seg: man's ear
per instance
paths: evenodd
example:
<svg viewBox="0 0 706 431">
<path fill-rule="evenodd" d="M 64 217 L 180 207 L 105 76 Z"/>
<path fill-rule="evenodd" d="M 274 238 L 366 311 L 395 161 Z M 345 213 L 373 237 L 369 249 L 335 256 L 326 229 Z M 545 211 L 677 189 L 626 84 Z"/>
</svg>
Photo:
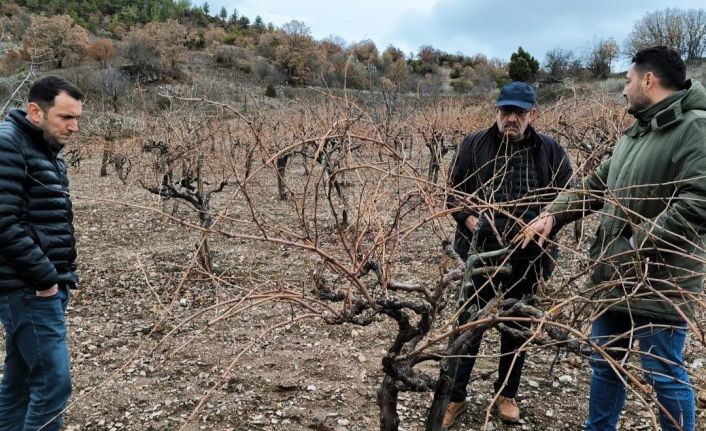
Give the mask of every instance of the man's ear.
<svg viewBox="0 0 706 431">
<path fill-rule="evenodd" d="M 657 84 L 657 79 L 653 72 L 649 71 L 644 74 L 643 81 L 646 92 L 654 88 Z"/>
<path fill-rule="evenodd" d="M 530 122 L 535 121 L 538 115 L 538 109 L 535 107 L 534 107 L 530 109 L 529 114 L 529 120 Z"/>
<path fill-rule="evenodd" d="M 27 118 L 32 124 L 39 125 L 43 119 L 44 113 L 41 107 L 37 103 L 33 102 L 29 102 L 27 106 Z"/>
</svg>

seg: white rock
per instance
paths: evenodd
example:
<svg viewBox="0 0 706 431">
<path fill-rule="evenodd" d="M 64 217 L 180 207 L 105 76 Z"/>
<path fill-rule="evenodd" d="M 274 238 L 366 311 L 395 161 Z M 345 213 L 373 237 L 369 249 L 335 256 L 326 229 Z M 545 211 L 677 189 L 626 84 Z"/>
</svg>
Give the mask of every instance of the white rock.
<svg viewBox="0 0 706 431">
<path fill-rule="evenodd" d="M 337 422 L 338 425 L 344 426 L 348 426 L 350 423 L 350 421 L 346 419 L 339 419 Z"/>
<path fill-rule="evenodd" d="M 569 383 L 573 382 L 573 377 L 569 375 L 563 375 L 559 377 L 559 381 L 563 383 Z"/>
<path fill-rule="evenodd" d="M 692 364 L 692 368 L 695 370 L 697 370 L 703 367 L 704 365 L 705 360 L 702 358 L 698 358 L 694 360 Z"/>
<path fill-rule="evenodd" d="M 546 416 L 549 417 L 553 417 L 554 415 L 554 411 L 552 409 L 548 409 L 545 413 Z"/>
<path fill-rule="evenodd" d="M 529 386 L 534 388 L 538 388 L 540 386 L 539 383 L 533 380 L 529 380 L 528 383 Z"/>
<path fill-rule="evenodd" d="M 307 391 L 312 392 L 316 391 L 317 389 L 315 385 L 308 385 L 306 388 Z"/>
</svg>

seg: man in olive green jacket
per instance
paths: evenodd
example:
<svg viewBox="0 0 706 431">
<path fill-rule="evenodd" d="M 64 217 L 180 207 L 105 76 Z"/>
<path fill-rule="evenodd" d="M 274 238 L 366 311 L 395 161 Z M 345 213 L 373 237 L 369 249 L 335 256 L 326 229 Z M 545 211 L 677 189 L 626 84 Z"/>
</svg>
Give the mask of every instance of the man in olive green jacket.
<svg viewBox="0 0 706 431">
<path fill-rule="evenodd" d="M 535 238 L 540 245 L 552 232 L 592 211 L 601 210 L 602 218 L 589 254 L 594 265 L 590 281 L 597 309 L 592 323 L 591 340 L 602 348 L 591 356 L 592 374 L 586 431 L 614 431 L 625 399 L 624 377 L 616 373 L 616 361 L 621 362 L 630 350 L 632 340 L 639 340 L 640 357 L 646 380 L 654 386 L 660 406 L 661 429 L 691 431 L 695 429 L 694 396 L 682 357 L 687 325 L 698 310 L 706 268 L 706 92 L 700 83 L 686 80 L 686 67 L 675 50 L 661 46 L 644 49 L 636 53 L 626 76 L 623 94 L 627 101 L 628 112 L 637 118 L 616 145 L 613 154 L 585 179 L 581 188 L 560 195 L 515 238 L 524 247 Z"/>
</svg>

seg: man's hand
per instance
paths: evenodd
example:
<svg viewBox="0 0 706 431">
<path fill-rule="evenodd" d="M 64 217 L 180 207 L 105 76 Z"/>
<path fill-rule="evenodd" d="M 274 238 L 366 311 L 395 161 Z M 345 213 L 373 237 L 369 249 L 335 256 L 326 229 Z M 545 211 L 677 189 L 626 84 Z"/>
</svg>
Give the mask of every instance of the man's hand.
<svg viewBox="0 0 706 431">
<path fill-rule="evenodd" d="M 54 284 L 53 286 L 48 289 L 42 290 L 36 290 L 36 296 L 41 297 L 48 297 L 56 295 L 58 291 L 58 284 Z"/>
<path fill-rule="evenodd" d="M 477 217 L 470 215 L 472 216 L 467 217 L 465 221 L 465 226 L 472 232 L 474 232 L 477 226 L 478 221 Z"/>
<path fill-rule="evenodd" d="M 539 237 L 536 239 L 537 245 L 541 247 L 551 231 L 554 224 L 554 217 L 550 214 L 546 212 L 542 213 L 521 230 L 513 240 L 513 244 L 520 244 L 520 246 L 523 250 L 535 237 Z"/>
</svg>

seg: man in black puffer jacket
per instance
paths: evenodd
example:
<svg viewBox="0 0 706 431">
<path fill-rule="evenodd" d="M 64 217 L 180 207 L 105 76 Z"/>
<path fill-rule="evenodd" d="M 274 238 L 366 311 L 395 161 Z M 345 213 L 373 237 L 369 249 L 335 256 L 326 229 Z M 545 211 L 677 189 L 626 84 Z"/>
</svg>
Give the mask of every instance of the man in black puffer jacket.
<svg viewBox="0 0 706 431">
<path fill-rule="evenodd" d="M 65 164 L 59 152 L 77 130 L 82 108 L 83 93 L 69 82 L 54 76 L 47 76 L 37 80 L 30 89 L 26 111 L 12 110 L 0 126 L 0 316 L 5 330 L 6 352 L 2 383 L 0 387 L 0 430 L 59 430 L 62 424 L 61 415 L 71 393 L 71 384 L 64 314 L 68 303 L 69 289 L 76 286 L 75 262 L 76 256 L 72 208 L 68 193 L 68 183 Z"/>
<path fill-rule="evenodd" d="M 453 214 L 457 224 L 454 246 L 457 253 L 465 260 L 469 253 L 471 239 L 474 234 L 478 235 L 476 248 L 479 252 L 496 250 L 508 245 L 521 228 L 539 214 L 544 204 L 551 201 L 559 191 L 567 186 L 572 175 L 572 170 L 567 155 L 560 145 L 548 136 L 537 133 L 530 124 L 537 115 L 535 92 L 529 85 L 519 82 L 511 82 L 502 88 L 496 102 L 496 122 L 492 127 L 470 134 L 460 145 L 450 168 L 450 185 L 453 189 L 447 201 L 448 207 L 455 210 Z M 513 271 L 509 276 L 497 275 L 490 278 L 482 276 L 473 277 L 474 292 L 469 293 L 469 305 L 476 305 L 481 308 L 497 295 L 501 286 L 504 298 L 518 298 L 535 292 L 538 282 L 551 274 L 556 250 L 544 250 L 537 247 L 513 250 L 508 259 Z M 496 402 L 499 419 L 516 424 L 520 419 L 520 411 L 515 401 L 525 356 L 524 351 L 517 351 L 524 342 L 502 333 L 499 375 L 494 388 L 499 393 Z M 472 344 L 467 357 L 460 361 L 443 424 L 447 429 L 467 407 L 466 388 L 482 338 L 482 334 Z M 501 260 L 483 264 L 501 264 Z M 518 329 L 525 329 L 526 325 L 517 324 Z"/>
</svg>

